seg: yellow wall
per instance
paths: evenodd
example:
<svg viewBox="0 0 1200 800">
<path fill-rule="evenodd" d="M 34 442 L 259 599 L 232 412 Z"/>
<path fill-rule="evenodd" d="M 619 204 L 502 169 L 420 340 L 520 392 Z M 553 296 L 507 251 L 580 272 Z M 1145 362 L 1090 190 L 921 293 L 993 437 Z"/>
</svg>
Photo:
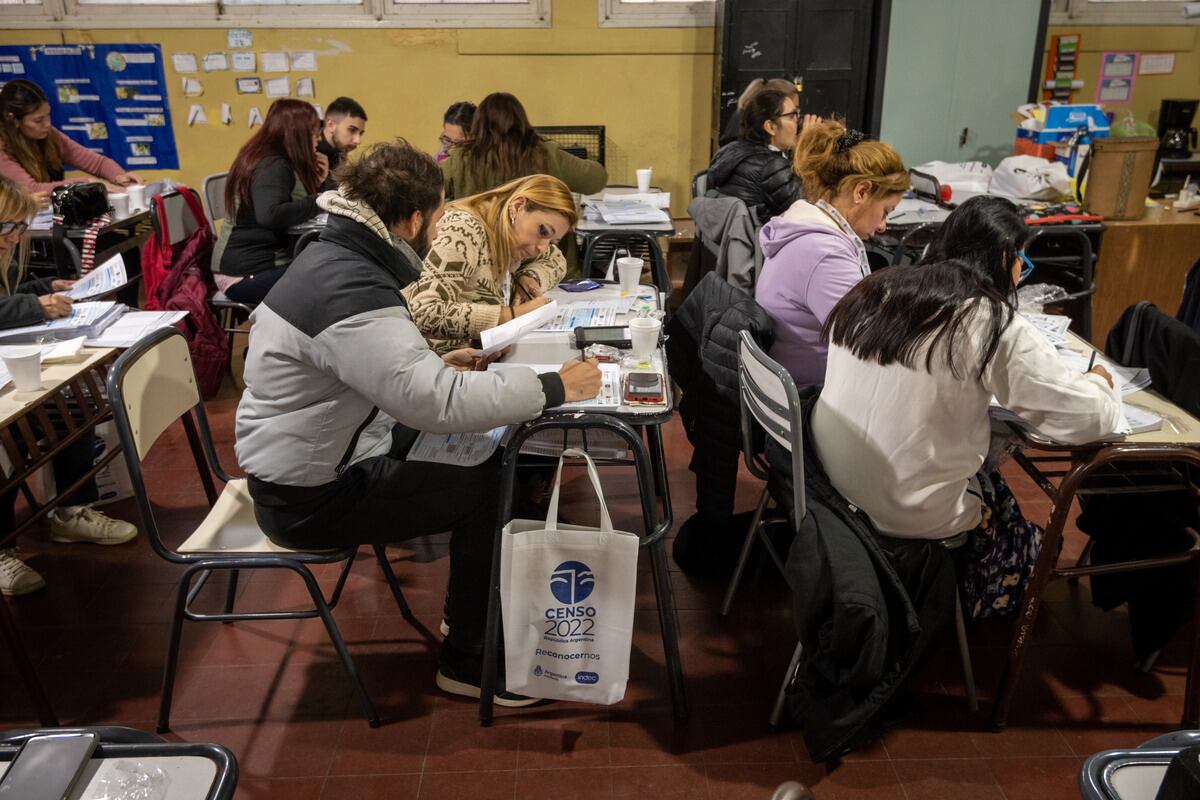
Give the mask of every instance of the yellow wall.
<svg viewBox="0 0 1200 800">
<path fill-rule="evenodd" d="M 1135 81 L 1131 105 L 1107 105 L 1106 110 L 1116 112 L 1114 119 L 1119 120 L 1131 107 L 1137 119 L 1157 126 L 1161 99 L 1167 98 L 1200 98 L 1200 26 L 1126 27 L 1103 26 L 1051 26 L 1048 36 L 1059 34 L 1080 33 L 1082 49 L 1075 78 L 1085 80 L 1085 86 L 1074 93 L 1074 102 L 1094 103 L 1103 51 L 1172 52 L 1176 53 L 1174 73 L 1169 75 L 1138 75 Z"/>
<path fill-rule="evenodd" d="M 313 74 L 317 102 L 323 105 L 342 93 L 356 98 L 369 112 L 368 143 L 400 135 L 432 153 L 436 148 L 443 110 L 457 99 L 476 101 L 492 91 L 510 91 L 522 100 L 534 124 L 604 124 L 607 129 L 606 161 L 611 183 L 635 183 L 634 169 L 653 166 L 655 184 L 672 193 L 672 214 L 685 217 L 692 174 L 708 164 L 713 29 L 599 29 L 595 2 L 554 0 L 552 29 L 378 30 L 253 29 L 255 51 L 318 51 L 318 71 Z M 181 81 L 170 65 L 171 52 L 227 51 L 224 29 L 158 30 L 0 31 L 0 44 L 68 43 L 161 43 L 181 170 L 143 173 L 150 178 L 168 176 L 199 188 L 202 176 L 225 170 L 248 135 L 246 124 L 250 107 L 258 105 L 264 114 L 270 101 L 263 95 L 236 95 L 233 72 L 198 73 L 205 94 L 197 99 L 183 97 Z M 210 124 L 188 128 L 185 121 L 192 102 L 202 104 Z M 234 125 L 220 125 L 220 103 L 231 104 Z M 311 73 L 289 73 L 294 93 L 295 79 Z"/>
</svg>

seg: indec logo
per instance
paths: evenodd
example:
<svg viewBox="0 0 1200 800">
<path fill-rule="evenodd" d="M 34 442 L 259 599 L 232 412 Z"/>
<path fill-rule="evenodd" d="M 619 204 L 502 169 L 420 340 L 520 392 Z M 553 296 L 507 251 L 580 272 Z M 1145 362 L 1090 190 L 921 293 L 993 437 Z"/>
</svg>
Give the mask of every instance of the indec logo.
<svg viewBox="0 0 1200 800">
<path fill-rule="evenodd" d="M 552 574 L 550 582 L 550 589 L 556 599 L 566 605 L 572 605 L 583 602 L 592 592 L 595 582 L 594 574 L 587 565 L 577 561 L 567 561 L 559 565 Z"/>
</svg>

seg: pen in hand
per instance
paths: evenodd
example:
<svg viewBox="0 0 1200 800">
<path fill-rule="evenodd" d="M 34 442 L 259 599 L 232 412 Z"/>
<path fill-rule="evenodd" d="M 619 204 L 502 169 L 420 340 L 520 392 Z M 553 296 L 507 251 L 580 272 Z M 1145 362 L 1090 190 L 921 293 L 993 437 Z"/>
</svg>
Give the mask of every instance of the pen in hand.
<svg viewBox="0 0 1200 800">
<path fill-rule="evenodd" d="M 1095 364 L 1096 352 L 1095 348 L 1091 352 L 1091 354 L 1087 369 L 1086 368 L 1085 373 L 1091 372 Z"/>
</svg>

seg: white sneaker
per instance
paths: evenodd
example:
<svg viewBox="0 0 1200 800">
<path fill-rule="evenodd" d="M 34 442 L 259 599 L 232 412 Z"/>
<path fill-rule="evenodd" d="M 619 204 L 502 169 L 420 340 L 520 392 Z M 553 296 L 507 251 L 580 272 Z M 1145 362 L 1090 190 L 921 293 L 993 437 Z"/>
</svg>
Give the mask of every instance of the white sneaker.
<svg viewBox="0 0 1200 800">
<path fill-rule="evenodd" d="M 16 549 L 5 549 L 0 551 L 0 593 L 9 596 L 25 595 L 44 588 L 46 582 L 38 573 L 16 557 Z"/>
<path fill-rule="evenodd" d="M 115 520 L 88 506 L 78 506 L 54 509 L 46 516 L 50 521 L 50 540 L 57 542 L 88 542 L 105 545 L 121 544 L 136 537 L 139 531 L 133 524 L 120 520 Z"/>
</svg>

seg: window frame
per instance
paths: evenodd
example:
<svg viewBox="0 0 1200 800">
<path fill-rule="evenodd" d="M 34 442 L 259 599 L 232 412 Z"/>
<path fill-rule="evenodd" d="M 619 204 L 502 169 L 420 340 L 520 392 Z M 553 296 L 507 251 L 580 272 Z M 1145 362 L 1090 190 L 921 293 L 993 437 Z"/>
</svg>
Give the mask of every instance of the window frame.
<svg viewBox="0 0 1200 800">
<path fill-rule="evenodd" d="M 97 5 L 83 4 L 76 0 L 41 0 L 40 5 L 0 6 L 0 19 L 8 29 L 99 30 L 129 28 L 128 12 L 136 10 L 141 28 L 279 28 L 278 11 L 288 10 L 287 28 L 551 28 L 551 0 L 528 0 L 523 4 L 483 4 L 467 7 L 456 4 L 426 3 L 398 4 L 388 0 L 362 0 L 361 4 L 319 4 L 285 5 L 281 4 L 225 5 L 218 0 L 182 5 L 116 3 Z"/>
<path fill-rule="evenodd" d="M 685 2 L 655 3 L 624 3 L 619 0 L 598 0 L 598 23 L 601 28 L 645 27 L 712 27 L 716 25 L 716 0 L 689 0 Z"/>
<path fill-rule="evenodd" d="M 1053 0 L 1049 25 L 1145 26 L 1194 25 L 1200 24 L 1200 19 L 1188 19 L 1182 16 L 1183 0 L 1164 1 L 1158 0 L 1117 0 L 1113 2 L 1090 2 L 1086 0 Z"/>
</svg>

